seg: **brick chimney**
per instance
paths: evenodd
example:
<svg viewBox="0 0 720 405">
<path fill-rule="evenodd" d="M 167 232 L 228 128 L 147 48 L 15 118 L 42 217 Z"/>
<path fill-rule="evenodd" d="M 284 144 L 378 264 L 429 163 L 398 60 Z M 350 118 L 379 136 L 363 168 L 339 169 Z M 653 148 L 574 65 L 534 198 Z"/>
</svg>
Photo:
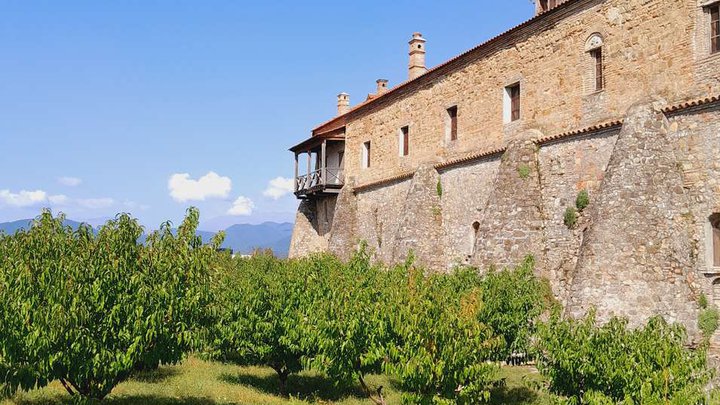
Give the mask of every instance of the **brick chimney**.
<svg viewBox="0 0 720 405">
<path fill-rule="evenodd" d="M 425 47 L 426 40 L 423 38 L 421 33 L 417 32 L 413 34 L 413 38 L 409 42 L 409 54 L 410 58 L 409 63 L 409 79 L 412 80 L 424 74 L 427 70 L 425 64 L 425 56 L 426 52 Z"/>
<path fill-rule="evenodd" d="M 388 90 L 388 80 L 384 79 L 379 79 L 376 81 L 377 85 L 377 89 L 376 94 L 379 96 L 387 92 Z"/>
<path fill-rule="evenodd" d="M 350 108 L 350 103 L 349 94 L 343 92 L 337 95 L 337 103 L 338 115 L 342 115 L 348 112 Z"/>
</svg>

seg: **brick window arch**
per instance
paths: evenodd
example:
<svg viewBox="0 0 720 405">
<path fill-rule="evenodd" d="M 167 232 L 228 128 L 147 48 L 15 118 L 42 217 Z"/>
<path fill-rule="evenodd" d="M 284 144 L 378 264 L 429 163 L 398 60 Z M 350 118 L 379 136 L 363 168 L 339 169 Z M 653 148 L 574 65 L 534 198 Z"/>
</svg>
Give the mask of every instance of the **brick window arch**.
<svg viewBox="0 0 720 405">
<path fill-rule="evenodd" d="M 586 40 L 585 47 L 587 73 L 585 83 L 585 93 L 592 93 L 604 90 L 605 86 L 605 76 L 604 55 L 603 51 L 604 43 L 604 37 L 599 33 L 594 33 Z"/>
</svg>

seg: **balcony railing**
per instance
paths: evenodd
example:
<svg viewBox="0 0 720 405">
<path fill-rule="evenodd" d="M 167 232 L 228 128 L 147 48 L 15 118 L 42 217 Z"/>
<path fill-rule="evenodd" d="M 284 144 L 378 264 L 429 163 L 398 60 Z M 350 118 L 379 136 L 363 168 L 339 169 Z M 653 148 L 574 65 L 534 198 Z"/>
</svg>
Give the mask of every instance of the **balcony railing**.
<svg viewBox="0 0 720 405">
<path fill-rule="evenodd" d="M 327 168 L 316 170 L 306 175 L 298 176 L 295 180 L 295 194 L 302 195 L 318 192 L 324 192 L 330 190 L 335 193 L 343 186 L 344 178 L 343 170 L 340 168 Z"/>
</svg>

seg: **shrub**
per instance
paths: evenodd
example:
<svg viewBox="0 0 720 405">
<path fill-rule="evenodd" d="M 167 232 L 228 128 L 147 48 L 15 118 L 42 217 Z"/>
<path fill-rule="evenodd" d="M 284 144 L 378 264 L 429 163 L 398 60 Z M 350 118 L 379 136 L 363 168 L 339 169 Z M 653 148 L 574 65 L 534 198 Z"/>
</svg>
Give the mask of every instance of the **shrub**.
<svg viewBox="0 0 720 405">
<path fill-rule="evenodd" d="M 363 247 L 346 265 L 331 258 L 316 258 L 314 265 L 322 264 L 313 290 L 312 305 L 305 315 L 306 321 L 303 326 L 304 346 L 314 354 L 306 361 L 309 366 L 326 374 L 337 383 L 348 384 L 355 380 L 359 381 L 366 394 L 378 403 L 384 403 L 381 388 L 373 389 L 367 386 L 364 376 L 371 373 L 380 373 L 387 356 L 387 348 L 398 339 L 391 324 L 393 314 L 401 304 L 394 295 L 397 284 L 402 284 L 403 272 L 401 268 L 387 269 L 370 263 L 370 256 Z"/>
<path fill-rule="evenodd" d="M 224 267 L 214 288 L 215 304 L 218 317 L 213 329 L 210 354 L 213 358 L 241 365 L 258 365 L 271 367 L 278 374 L 280 394 L 287 395 L 286 384 L 289 375 L 302 370 L 302 360 L 308 353 L 299 346 L 302 338 L 300 329 L 301 319 L 307 308 L 307 283 L 311 281 L 310 272 L 296 262 L 277 260 L 271 253 L 258 251 L 249 258 L 236 258 Z"/>
<path fill-rule="evenodd" d="M 601 327 L 596 324 L 595 317 L 592 312 L 582 320 L 565 320 L 556 314 L 546 323 L 540 324 L 537 345 L 538 369 L 548 379 L 550 392 L 566 397 L 566 404 L 594 403 L 653 404 L 665 403 L 684 404 L 703 404 L 705 399 L 704 388 L 712 376 L 706 364 L 705 349 L 694 351 L 686 347 L 686 334 L 683 326 L 667 324 L 661 317 L 652 318 L 644 328 L 628 329 L 626 320 L 614 318 Z"/>
<path fill-rule="evenodd" d="M 439 179 L 436 185 L 436 192 L 438 196 L 438 197 L 442 197 L 443 193 L 442 183 Z"/>
<path fill-rule="evenodd" d="M 479 313 L 482 307 L 482 294 L 478 285 L 478 274 L 472 270 L 462 270 L 453 276 L 433 274 L 425 277 L 420 270 L 410 269 L 407 281 L 397 302 L 403 304 L 396 307 L 393 326 L 400 334 L 400 343 L 389 348 L 391 362 L 385 368 L 398 378 L 400 387 L 408 393 L 403 396 L 404 403 L 434 404 L 471 404 L 487 401 L 490 396 L 490 389 L 497 378 L 498 366 L 487 361 L 502 344 L 502 340 L 495 336 L 490 328 L 479 321 Z"/>
<path fill-rule="evenodd" d="M 706 295 L 701 293 L 698 300 L 698 303 L 701 309 L 707 309 L 708 307 L 708 300 Z"/>
<path fill-rule="evenodd" d="M 199 213 L 192 208 L 174 237 L 168 222 L 148 238 L 146 247 L 137 242 L 143 231 L 136 221 L 123 214 L 103 226 L 95 236 L 90 226 L 81 226 L 76 232 L 62 225 L 63 216 L 55 218 L 47 211 L 35 220 L 30 229 L 0 239 L 0 316 L 3 326 L 0 330 L 0 362 L 5 394 L 58 380 L 71 395 L 102 399 L 119 383 L 126 379 L 137 369 L 157 367 L 161 363 L 175 363 L 200 342 L 202 326 L 207 324 L 208 318 L 210 263 L 221 240 L 216 240 L 212 246 L 204 246 L 196 235 Z"/>
<path fill-rule="evenodd" d="M 578 219 L 577 210 L 573 207 L 567 207 L 565 212 L 564 215 L 564 224 L 569 228 L 567 229 L 572 229 L 576 224 Z"/>
<path fill-rule="evenodd" d="M 590 202 L 589 195 L 587 191 L 588 190 L 581 190 L 578 194 L 576 198 L 576 204 L 575 204 L 578 211 L 582 211 L 588 206 Z"/>
<path fill-rule="evenodd" d="M 718 324 L 720 319 L 720 314 L 717 308 L 713 307 L 709 307 L 701 310 L 699 314 L 698 324 L 699 328 L 702 332 L 705 338 L 710 338 L 715 332 L 718 328 Z"/>
<path fill-rule="evenodd" d="M 503 346 L 493 353 L 493 360 L 508 360 L 512 354 L 526 354 L 529 349 L 530 338 L 534 335 L 537 318 L 554 303 L 549 285 L 541 281 L 534 276 L 534 260 L 530 255 L 523 263 L 513 270 L 508 269 L 501 271 L 491 270 L 480 282 L 483 304 L 479 313 L 479 318 L 482 322 L 491 327 L 495 334 L 504 340 Z"/>
</svg>

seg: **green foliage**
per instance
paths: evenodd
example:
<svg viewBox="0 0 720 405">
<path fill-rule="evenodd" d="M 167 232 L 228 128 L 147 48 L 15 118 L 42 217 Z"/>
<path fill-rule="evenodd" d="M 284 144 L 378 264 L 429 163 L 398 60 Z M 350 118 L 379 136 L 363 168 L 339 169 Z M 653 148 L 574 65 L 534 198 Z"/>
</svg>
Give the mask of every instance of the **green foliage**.
<svg viewBox="0 0 720 405">
<path fill-rule="evenodd" d="M 564 224 L 569 228 L 567 229 L 572 229 L 576 224 L 578 219 L 577 210 L 573 207 L 567 207 L 565 212 L 564 215 Z"/>
<path fill-rule="evenodd" d="M 286 384 L 288 376 L 301 370 L 303 357 L 307 354 L 300 345 L 302 334 L 299 328 L 302 316 L 310 303 L 307 297 L 307 275 L 296 262 L 284 261 L 275 258 L 271 252 L 257 252 L 249 258 L 241 258 L 231 259 L 223 265 L 214 288 L 217 322 L 213 329 L 212 350 L 211 357 L 241 365 L 256 365 L 269 366 L 278 373 L 281 394 L 286 394 Z"/>
<path fill-rule="evenodd" d="M 702 332 L 705 338 L 710 338 L 715 332 L 718 328 L 718 324 L 720 319 L 720 314 L 717 308 L 713 307 L 708 307 L 701 310 L 699 314 L 698 324 L 699 328 Z"/>
<path fill-rule="evenodd" d="M 372 264 L 368 253 L 362 248 L 349 262 L 344 263 L 331 256 L 316 256 L 308 259 L 284 261 L 261 255 L 248 259 L 234 260 L 215 285 L 219 318 L 212 343 L 214 357 L 240 364 L 268 365 L 276 369 L 282 380 L 302 368 L 320 371 L 340 385 L 348 385 L 357 379 L 367 395 L 379 404 L 384 403 L 382 388 L 370 388 L 365 381 L 365 376 L 385 371 L 397 378 L 399 386 L 407 391 L 405 401 L 409 403 L 474 403 L 487 399 L 497 377 L 497 366 L 487 361 L 506 358 L 510 350 L 525 350 L 530 335 L 534 329 L 534 318 L 539 315 L 546 299 L 544 286 L 533 277 L 531 259 L 516 271 L 494 272 L 484 278 L 474 269 L 464 269 L 452 274 L 429 275 L 411 266 L 412 258 L 404 265 L 390 268 Z"/>
<path fill-rule="evenodd" d="M 701 309 L 707 309 L 708 307 L 708 300 L 706 295 L 701 293 L 698 300 L 698 303 Z"/>
<path fill-rule="evenodd" d="M 339 384 L 349 384 L 356 379 L 360 382 L 369 397 L 376 395 L 381 399 L 383 391 L 369 388 L 363 379 L 366 374 L 381 372 L 382 364 L 386 359 L 386 347 L 397 339 L 396 332 L 392 327 L 392 320 L 398 304 L 395 286 L 403 281 L 403 272 L 396 270 L 389 270 L 370 264 L 370 256 L 363 247 L 345 266 L 333 258 L 317 257 L 313 264 L 316 268 L 318 279 L 312 288 L 312 309 L 305 314 L 306 322 L 303 326 L 305 340 L 303 345 L 315 354 L 307 360 L 310 367 L 323 372 Z"/>
<path fill-rule="evenodd" d="M 494 360 L 508 360 L 512 354 L 527 353 L 530 348 L 530 339 L 534 335 L 536 326 L 534 321 L 555 302 L 548 284 L 540 281 L 533 275 L 534 261 L 533 257 L 527 257 L 523 263 L 514 270 L 490 271 L 480 282 L 484 304 L 481 308 L 478 315 L 480 320 L 490 327 L 504 342 L 503 347 L 493 352 Z"/>
<path fill-rule="evenodd" d="M 88 398 L 102 399 L 120 382 L 128 378 L 134 370 L 157 367 L 161 363 L 176 363 L 202 340 L 201 330 L 208 320 L 210 266 L 216 246 L 203 246 L 196 234 L 199 214 L 192 208 L 174 237 L 168 222 L 148 237 L 146 246 L 137 243 L 143 229 L 127 215 L 120 215 L 102 227 L 96 237 L 90 227 L 82 226 L 75 232 L 62 225 L 63 216 L 55 218 L 47 211 L 37 218 L 29 230 L 0 238 L 0 336 L 0 371 L 5 395 L 58 379 L 68 392 Z"/>
<path fill-rule="evenodd" d="M 528 179 L 530 175 L 531 171 L 531 168 L 526 164 L 520 164 L 517 169 L 519 175 L 521 179 Z"/>
<path fill-rule="evenodd" d="M 433 206 L 431 209 L 433 216 L 438 217 L 442 215 L 442 210 L 440 206 Z"/>
<path fill-rule="evenodd" d="M 708 339 L 713 335 L 718 328 L 720 320 L 720 313 L 715 306 L 710 306 L 707 298 L 705 294 L 700 294 L 698 301 L 700 309 L 698 317 L 698 327 L 702 332 L 704 337 Z"/>
<path fill-rule="evenodd" d="M 582 211 L 588 206 L 590 202 L 589 195 L 587 191 L 588 190 L 581 190 L 578 194 L 576 198 L 576 203 L 575 205 L 578 211 Z"/>
<path fill-rule="evenodd" d="M 437 196 L 442 198 L 443 192 L 442 184 L 440 180 L 438 180 L 436 187 Z"/>
<path fill-rule="evenodd" d="M 496 362 L 529 351 L 538 358 L 538 366 L 559 402 L 571 404 L 703 403 L 704 387 L 711 377 L 705 362 L 704 346 L 695 352 L 685 348 L 685 329 L 653 317 L 646 327 L 629 331 L 625 320 L 614 319 L 604 326 L 597 326 L 593 315 L 575 322 L 553 314 L 546 323 L 537 321 L 556 305 L 548 285 L 534 277 L 532 257 L 513 270 L 491 271 L 484 275 L 474 268 L 459 269 L 449 274 L 428 274 L 408 262 L 392 268 L 372 263 L 370 254 L 363 248 L 347 263 L 326 254 L 298 260 L 281 260 L 259 250 L 251 258 L 232 258 L 226 253 L 216 251 L 222 237 L 205 246 L 196 235 L 198 212 L 192 208 L 175 236 L 168 222 L 149 236 L 145 245 L 137 243 L 143 229 L 127 215 L 120 215 L 95 234 L 88 226 L 75 231 L 62 226 L 62 218 L 43 213 L 29 230 L 0 238 L 0 389 L 4 395 L 59 380 L 69 392 L 100 400 L 135 371 L 175 362 L 204 342 L 209 356 L 242 365 L 270 365 L 279 376 L 281 393 L 290 374 L 309 368 L 325 374 L 339 386 L 357 381 L 376 405 L 385 404 L 382 388 L 369 388 L 364 376 L 385 371 L 405 393 L 402 401 L 409 404 L 473 404 L 491 401 L 501 383 Z M 701 296 L 699 326 L 708 337 L 718 327 L 718 311 Z M 573 220 L 570 227 L 578 220 L 575 207 L 569 207 Z"/>
<path fill-rule="evenodd" d="M 398 346 L 391 346 L 388 351 L 391 361 L 386 368 L 398 378 L 400 387 L 409 393 L 403 397 L 405 403 L 416 404 L 472 404 L 487 401 L 490 396 L 490 390 L 497 377 L 498 366 L 487 362 L 502 345 L 502 339 L 498 338 L 488 326 L 479 321 L 479 315 L 483 305 L 478 273 L 472 270 L 460 270 L 452 276 L 437 274 L 426 276 L 419 269 L 409 269 L 409 276 L 399 297 L 404 304 L 395 308 L 394 327 L 401 337 Z"/>
<path fill-rule="evenodd" d="M 556 314 L 546 323 L 541 324 L 538 330 L 538 369 L 548 379 L 551 392 L 567 398 L 564 402 L 568 404 L 703 404 L 705 399 L 704 388 L 712 375 L 706 364 L 706 354 L 704 348 L 694 351 L 686 347 L 686 334 L 683 326 L 667 324 L 661 317 L 652 318 L 645 327 L 633 330 L 628 329 L 626 320 L 614 318 L 603 326 L 596 326 L 594 312 L 580 320 L 565 320 Z"/>
</svg>

